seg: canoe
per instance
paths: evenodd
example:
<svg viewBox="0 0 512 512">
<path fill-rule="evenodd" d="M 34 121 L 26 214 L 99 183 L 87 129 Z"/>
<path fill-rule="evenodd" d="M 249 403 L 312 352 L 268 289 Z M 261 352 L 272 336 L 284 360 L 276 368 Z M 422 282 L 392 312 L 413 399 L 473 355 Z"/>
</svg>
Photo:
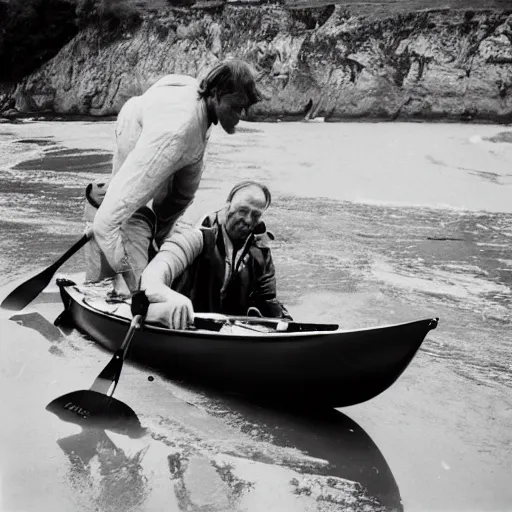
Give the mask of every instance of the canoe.
<svg viewBox="0 0 512 512">
<path fill-rule="evenodd" d="M 335 325 L 291 323 L 286 331 L 278 331 L 285 324 L 274 319 L 246 317 L 224 317 L 221 323 L 217 317 L 205 315 L 200 329 L 174 330 L 146 323 L 133 339 L 129 355 L 132 360 L 160 371 L 169 378 L 201 383 L 223 390 L 274 402 L 284 400 L 290 404 L 297 402 L 303 405 L 341 407 L 362 403 L 375 397 L 391 386 L 409 365 L 429 331 L 437 327 L 438 317 L 397 324 L 354 330 L 342 330 Z M 65 308 L 65 319 L 109 351 L 118 349 L 127 331 L 130 321 L 129 306 L 122 307 L 90 294 L 87 289 L 63 278 L 57 281 Z"/>
</svg>

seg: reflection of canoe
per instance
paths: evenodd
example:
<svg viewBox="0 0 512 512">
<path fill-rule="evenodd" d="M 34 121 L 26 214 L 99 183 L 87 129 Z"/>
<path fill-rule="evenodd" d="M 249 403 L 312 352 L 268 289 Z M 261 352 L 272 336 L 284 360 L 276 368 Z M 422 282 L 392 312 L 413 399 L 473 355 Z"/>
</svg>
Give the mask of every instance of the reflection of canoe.
<svg viewBox="0 0 512 512">
<path fill-rule="evenodd" d="M 375 443 L 364 429 L 352 419 L 335 409 L 323 409 L 312 411 L 300 411 L 266 405 L 255 401 L 234 397 L 208 390 L 208 401 L 200 403 L 208 413 L 214 415 L 219 413 L 223 418 L 231 418 L 238 424 L 250 426 L 249 431 L 256 429 L 256 437 L 264 439 L 271 439 L 271 443 L 278 446 L 294 448 L 319 461 L 326 461 L 325 465 L 316 465 L 312 463 L 310 467 L 303 467 L 299 472 L 306 475 L 332 476 L 359 483 L 364 489 L 364 493 L 359 489 L 354 499 L 354 509 L 364 510 L 364 496 L 377 500 L 379 504 L 397 512 L 403 510 L 399 489 L 388 463 Z M 188 385 L 187 389 L 198 391 L 197 387 Z M 372 510 L 381 510 L 378 506 L 368 508 Z"/>
<path fill-rule="evenodd" d="M 428 332 L 437 326 L 438 318 L 359 330 L 334 330 L 311 331 L 311 324 L 307 325 L 308 330 L 303 332 L 258 332 L 242 329 L 229 333 L 202 330 L 177 331 L 145 324 L 143 331 L 136 334 L 132 345 L 130 357 L 140 362 L 161 370 L 171 377 L 205 382 L 234 392 L 276 399 L 298 400 L 303 403 L 310 401 L 314 404 L 341 407 L 363 402 L 376 396 L 392 385 L 410 363 Z M 117 350 L 127 331 L 129 316 L 123 316 L 105 301 L 90 300 L 83 290 L 62 279 L 59 284 L 63 301 L 68 311 L 67 317 L 80 329 L 109 350 Z M 276 325 L 276 321 L 254 318 L 236 317 L 244 320 L 243 324 L 258 327 L 271 327 Z M 295 324 L 295 329 L 300 328 L 301 324 Z"/>
</svg>

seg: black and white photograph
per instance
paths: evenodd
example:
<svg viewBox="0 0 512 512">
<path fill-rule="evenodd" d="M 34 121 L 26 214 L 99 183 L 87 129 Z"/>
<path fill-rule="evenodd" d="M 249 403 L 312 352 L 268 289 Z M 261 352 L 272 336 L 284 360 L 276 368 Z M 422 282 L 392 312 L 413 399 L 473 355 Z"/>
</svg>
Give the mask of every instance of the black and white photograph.
<svg viewBox="0 0 512 512">
<path fill-rule="evenodd" d="M 512 512 L 512 0 L 0 0 L 0 512 Z"/>
</svg>

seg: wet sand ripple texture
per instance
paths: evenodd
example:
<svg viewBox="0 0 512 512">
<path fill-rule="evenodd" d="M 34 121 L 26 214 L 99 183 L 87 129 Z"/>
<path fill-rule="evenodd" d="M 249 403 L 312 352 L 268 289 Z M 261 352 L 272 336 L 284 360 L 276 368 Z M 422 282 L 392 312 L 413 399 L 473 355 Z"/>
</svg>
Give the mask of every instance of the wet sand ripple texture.
<svg viewBox="0 0 512 512">
<path fill-rule="evenodd" d="M 339 323 L 343 328 L 356 328 L 439 315 L 439 327 L 429 335 L 412 364 L 392 388 L 373 401 L 326 418 L 299 418 L 168 381 L 151 370 L 127 364 L 116 395 L 136 410 L 149 434 L 136 442 L 108 432 L 80 432 L 43 411 L 47 402 L 66 392 L 87 387 L 110 356 L 76 332 L 64 335 L 50 323 L 62 308 L 53 284 L 30 309 L 8 318 L 1 313 L 0 376 L 4 413 L 15 422 L 1 422 L 0 465 L 3 495 L 0 510 L 164 510 L 267 511 L 402 510 L 456 510 L 506 510 L 512 501 L 510 491 L 512 352 L 511 324 L 512 288 L 512 212 L 509 131 L 494 126 L 403 124 L 245 124 L 235 137 L 214 129 L 200 189 L 185 218 L 191 222 L 210 209 L 222 207 L 223 198 L 236 180 L 256 178 L 268 184 L 275 200 L 265 219 L 275 238 L 273 247 L 280 296 L 296 319 Z M 83 189 L 90 180 L 108 175 L 114 139 L 112 122 L 26 123 L 0 127 L 0 284 L 2 292 L 55 260 L 82 235 Z M 83 259 L 76 255 L 60 271 L 71 276 L 83 271 Z"/>
</svg>

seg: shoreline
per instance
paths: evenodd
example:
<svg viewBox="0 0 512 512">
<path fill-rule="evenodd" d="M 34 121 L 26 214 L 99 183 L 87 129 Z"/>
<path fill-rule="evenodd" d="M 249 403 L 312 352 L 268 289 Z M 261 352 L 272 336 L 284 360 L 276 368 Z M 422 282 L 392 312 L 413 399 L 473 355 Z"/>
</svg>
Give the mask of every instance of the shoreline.
<svg viewBox="0 0 512 512">
<path fill-rule="evenodd" d="M 338 124 L 377 124 L 381 123 L 396 124 L 400 123 L 421 124 L 433 124 L 490 125 L 505 127 L 512 127 L 512 118 L 503 119 L 497 118 L 469 118 L 436 116 L 428 117 L 365 117 L 325 118 L 321 116 L 315 118 L 307 119 L 302 115 L 270 116 L 255 115 L 241 120 L 248 123 L 263 123 L 268 124 L 283 123 L 315 123 Z M 19 122 L 105 122 L 116 121 L 117 115 L 100 116 L 77 114 L 40 113 L 36 112 L 24 113 L 19 112 L 8 116 L 0 111 L 0 124 L 19 124 Z"/>
</svg>

